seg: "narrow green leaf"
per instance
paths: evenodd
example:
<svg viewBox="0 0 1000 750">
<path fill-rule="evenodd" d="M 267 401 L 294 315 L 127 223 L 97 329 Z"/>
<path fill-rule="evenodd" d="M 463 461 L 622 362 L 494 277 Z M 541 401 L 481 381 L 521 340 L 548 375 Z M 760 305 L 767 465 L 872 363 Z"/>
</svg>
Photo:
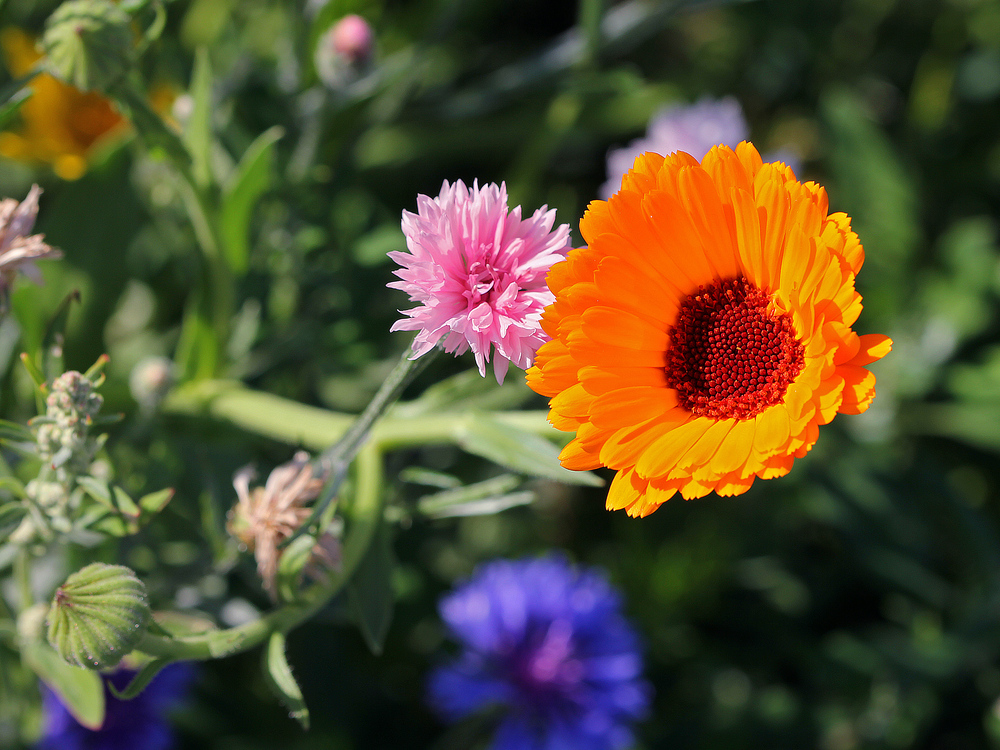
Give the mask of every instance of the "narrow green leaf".
<svg viewBox="0 0 1000 750">
<path fill-rule="evenodd" d="M 5 420 L 0 420 L 0 440 L 13 440 L 19 442 L 34 442 L 34 436 L 30 429 L 21 424 Z"/>
<path fill-rule="evenodd" d="M 522 481 L 514 474 L 502 474 L 481 482 L 449 489 L 422 497 L 418 503 L 418 510 L 425 514 L 433 514 L 450 506 L 497 495 L 504 494 L 514 489 Z"/>
<path fill-rule="evenodd" d="M 249 265 L 249 224 L 256 202 L 270 187 L 273 176 L 273 158 L 274 146 L 284 133 L 282 127 L 274 126 L 258 136 L 243 155 L 223 195 L 220 219 L 220 232 L 225 256 L 233 272 L 239 275 L 246 273 Z"/>
<path fill-rule="evenodd" d="M 511 492 L 520 482 L 519 477 L 509 474 L 504 474 L 485 481 L 423 497 L 418 503 L 417 509 L 421 514 L 434 518 L 439 518 L 490 514 L 532 502 L 535 496 L 532 491 Z"/>
<path fill-rule="evenodd" d="M 28 512 L 26 506 L 19 502 L 14 502 L 0 506 L 0 541 L 6 540 L 6 538 L 18 528 Z"/>
<path fill-rule="evenodd" d="M 107 684 L 112 694 L 117 698 L 123 700 L 131 700 L 140 694 L 156 676 L 161 670 L 173 662 L 173 660 L 164 658 L 165 659 L 156 659 L 144 665 L 123 690 L 119 692 L 109 680 Z"/>
<path fill-rule="evenodd" d="M 4 476 L 0 475 L 0 491 L 7 491 L 21 499 L 28 497 L 23 484 L 17 477 L 11 476 Z"/>
<path fill-rule="evenodd" d="M 208 186 L 211 182 L 210 158 L 212 135 L 212 71 L 207 48 L 199 47 L 196 52 L 193 72 L 189 92 L 193 102 L 193 107 L 185 129 L 183 139 L 192 159 L 192 173 L 197 184 L 203 188 Z"/>
<path fill-rule="evenodd" d="M 26 352 L 22 352 L 20 356 L 22 363 L 35 385 L 37 393 L 44 393 L 46 390 L 46 380 L 44 376 L 36 363 Z M 44 413 L 44 402 L 38 412 Z"/>
<path fill-rule="evenodd" d="M 68 664 L 49 645 L 38 642 L 22 644 L 21 654 L 25 664 L 37 674 L 39 678 L 55 692 L 62 703 L 80 724 L 92 730 L 100 729 L 104 721 L 105 711 L 104 690 L 100 673 Z"/>
<path fill-rule="evenodd" d="M 81 296 L 79 290 L 73 290 L 64 298 L 47 326 L 41 345 L 41 349 L 39 358 L 42 363 L 42 371 L 48 383 L 64 372 L 64 364 L 63 349 L 70 311 L 74 302 L 81 303 Z"/>
<path fill-rule="evenodd" d="M 0 106 L 0 128 L 4 128 L 10 123 L 20 110 L 21 106 L 33 95 L 33 91 L 28 88 L 24 88 L 14 94 L 13 96 Z"/>
<path fill-rule="evenodd" d="M 465 517 L 496 514 L 509 509 L 530 504 L 537 498 L 531 490 L 484 498 L 465 503 L 455 504 L 428 514 L 434 518 Z"/>
<path fill-rule="evenodd" d="M 392 585 L 392 574 L 395 563 L 388 528 L 383 522 L 377 530 L 369 548 L 349 582 L 347 588 L 352 611 L 365 641 L 374 654 L 381 655 L 392 617 L 395 597 Z"/>
<path fill-rule="evenodd" d="M 278 699 L 289 709 L 290 716 L 298 721 L 304 730 L 308 730 L 310 722 L 309 712 L 302 695 L 301 690 L 296 681 L 286 658 L 286 640 L 284 634 L 280 632 L 276 632 L 271 635 L 263 654 L 264 671 L 268 679 L 268 683 Z"/>
<path fill-rule="evenodd" d="M 472 409 L 479 411 L 492 411 L 516 407 L 522 404 L 532 395 L 523 378 L 508 378 L 502 386 L 498 386 L 494 380 L 480 376 L 478 370 L 472 369 L 451 376 L 428 387 L 417 399 L 397 406 L 394 413 L 399 416 L 411 417 L 423 414 L 433 414 L 445 411 L 458 411 Z"/>
<path fill-rule="evenodd" d="M 137 519 L 141 513 L 140 509 L 124 489 L 116 485 L 112 487 L 114 494 L 114 501 L 120 513 L 128 518 Z"/>
<path fill-rule="evenodd" d="M 77 484 L 91 497 L 102 505 L 110 509 L 118 511 L 113 501 L 110 488 L 107 482 L 90 476 L 85 475 L 77 478 Z"/>
<path fill-rule="evenodd" d="M 458 442 L 463 449 L 503 466 L 528 475 L 547 478 L 566 483 L 594 486 L 600 486 L 604 484 L 600 478 L 589 472 L 570 471 L 560 465 L 558 459 L 559 450 L 550 442 L 536 435 L 519 429 L 509 424 L 504 424 L 484 414 L 470 414 Z"/>
<path fill-rule="evenodd" d="M 449 474 L 419 467 L 414 466 L 412 467 L 407 467 L 400 471 L 398 477 L 400 481 L 445 489 L 455 489 L 461 486 L 461 480 L 454 476 Z"/>
<path fill-rule="evenodd" d="M 174 488 L 167 488 L 148 494 L 139 499 L 138 504 L 144 513 L 156 514 L 162 511 L 173 497 L 175 493 Z"/>
</svg>

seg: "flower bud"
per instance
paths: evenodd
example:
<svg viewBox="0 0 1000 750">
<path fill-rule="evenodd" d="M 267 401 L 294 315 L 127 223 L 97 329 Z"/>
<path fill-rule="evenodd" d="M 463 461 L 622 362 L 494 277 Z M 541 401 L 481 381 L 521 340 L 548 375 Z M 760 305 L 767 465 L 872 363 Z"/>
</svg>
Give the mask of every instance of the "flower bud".
<svg viewBox="0 0 1000 750">
<path fill-rule="evenodd" d="M 373 56 L 374 34 L 371 27 L 365 19 L 357 15 L 349 15 L 342 18 L 328 29 L 319 39 L 315 53 L 314 61 L 319 78 L 328 86 L 334 89 L 339 89 L 348 85 L 358 78 L 368 67 Z"/>
<path fill-rule="evenodd" d="M 168 358 L 160 356 L 152 356 L 142 360 L 132 370 L 129 379 L 129 386 L 133 397 L 147 413 L 153 411 L 171 388 L 175 379 L 175 370 L 173 362 Z"/>
<path fill-rule="evenodd" d="M 93 669 L 102 669 L 114 666 L 135 647 L 144 632 L 150 613 L 145 587 L 132 570 L 124 566 L 93 563 L 69 576 L 64 584 L 57 589 L 50 608 L 48 618 L 48 642 L 69 663 Z"/>
<path fill-rule="evenodd" d="M 71 0 L 62 4 L 48 19 L 42 41 L 47 58 L 48 69 L 53 75 L 83 91 L 97 90 L 106 92 L 124 76 L 133 63 L 133 34 L 130 26 L 131 20 L 128 14 L 109 0 Z"/>
<path fill-rule="evenodd" d="M 373 40 L 373 33 L 369 24 L 360 16 L 353 14 L 344 17 L 334 25 L 329 33 L 329 42 L 332 46 L 333 50 L 350 62 L 355 63 L 366 59 L 371 55 Z"/>
</svg>

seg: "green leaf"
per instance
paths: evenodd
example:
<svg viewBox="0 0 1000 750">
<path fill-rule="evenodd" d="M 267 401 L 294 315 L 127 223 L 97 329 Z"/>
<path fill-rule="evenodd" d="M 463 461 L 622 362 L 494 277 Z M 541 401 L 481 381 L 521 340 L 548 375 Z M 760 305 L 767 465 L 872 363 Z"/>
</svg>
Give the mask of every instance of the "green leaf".
<svg viewBox="0 0 1000 750">
<path fill-rule="evenodd" d="M 550 442 L 534 434 L 500 422 L 484 414 L 470 414 L 458 442 L 463 449 L 503 466 L 528 475 L 547 478 L 566 483 L 593 486 L 603 486 L 603 480 L 589 472 L 570 471 L 561 466 L 558 460 L 559 450 Z"/>
<path fill-rule="evenodd" d="M 520 482 L 519 477 L 509 474 L 504 474 L 482 482 L 433 494 L 420 499 L 417 506 L 420 513 L 433 518 L 439 518 L 490 514 L 532 502 L 535 494 L 530 491 L 510 493 Z"/>
<path fill-rule="evenodd" d="M 273 161 L 274 145 L 285 134 L 281 127 L 275 126 L 260 134 L 249 147 L 239 162 L 232 179 L 226 187 L 222 200 L 220 220 L 220 231 L 224 253 L 230 267 L 238 276 L 248 271 L 250 246 L 248 237 L 250 221 L 256 202 L 270 187 L 273 177 Z"/>
<path fill-rule="evenodd" d="M 387 525 L 381 523 L 368 549 L 347 586 L 352 613 L 368 646 L 374 654 L 380 655 L 391 623 L 395 596 L 392 584 L 392 574 L 395 562 Z"/>
<path fill-rule="evenodd" d="M 107 482 L 87 475 L 84 475 L 77 478 L 77 484 L 91 497 L 102 505 L 113 510 L 118 510 L 112 500 L 111 491 Z"/>
<path fill-rule="evenodd" d="M 28 511 L 27 507 L 18 501 L 0 506 L 0 541 L 4 540 L 20 526 Z"/>
<path fill-rule="evenodd" d="M 286 640 L 284 634 L 280 632 L 276 632 L 271 635 L 263 654 L 264 671 L 270 686 L 275 695 L 289 710 L 290 716 L 298 721 L 302 726 L 304 730 L 308 730 L 310 721 L 309 712 L 297 682 L 286 659 Z"/>
<path fill-rule="evenodd" d="M 71 665 L 63 660 L 47 643 L 31 642 L 21 645 L 21 655 L 26 665 L 34 671 L 43 682 L 56 693 L 62 703 L 78 722 L 89 729 L 96 730 L 103 725 L 105 713 L 105 701 L 102 680 L 97 672 Z"/>
<path fill-rule="evenodd" d="M 34 93 L 30 88 L 23 88 L 15 94 L 0 106 L 0 128 L 5 128 L 17 114 L 22 106 Z"/>
<path fill-rule="evenodd" d="M 70 310 L 74 302 L 81 303 L 81 296 L 79 290 L 73 290 L 63 300 L 47 326 L 41 345 L 41 349 L 39 359 L 42 363 L 42 370 L 47 382 L 50 382 L 65 371 L 63 349 Z"/>
<path fill-rule="evenodd" d="M 156 676 L 161 670 L 173 662 L 171 659 L 164 658 L 151 661 L 144 665 L 123 690 L 120 693 L 110 681 L 107 684 L 112 694 L 116 697 L 122 700 L 131 700 L 140 694 Z"/>
<path fill-rule="evenodd" d="M 196 52 L 193 72 L 189 92 L 193 102 L 193 108 L 184 133 L 183 140 L 192 158 L 192 171 L 195 182 L 203 188 L 211 183 L 210 157 L 212 141 L 212 71 L 207 48 L 199 47 Z"/>
<path fill-rule="evenodd" d="M 4 420 L 0 420 L 0 440 L 20 442 L 35 442 L 34 434 L 25 426 L 21 424 Z"/>
<path fill-rule="evenodd" d="M 316 539 L 308 533 L 295 539 L 283 550 L 279 559 L 276 584 L 280 599 L 284 601 L 295 601 L 298 597 L 303 572 L 312 557 Z"/>
<path fill-rule="evenodd" d="M 395 408 L 394 415 L 408 417 L 413 417 L 422 414 L 434 414 L 443 411 L 459 411 L 469 409 L 491 411 L 517 407 L 533 394 L 526 384 L 523 378 L 509 378 L 502 386 L 498 386 L 493 379 L 480 376 L 478 370 L 471 369 L 449 377 L 427 388 L 417 399 L 404 404 L 400 404 Z"/>
<path fill-rule="evenodd" d="M 166 488 L 161 490 L 148 494 L 139 499 L 138 504 L 144 513 L 152 514 L 156 514 L 162 511 L 173 497 L 175 493 L 174 488 Z"/>
<path fill-rule="evenodd" d="M 399 481 L 434 487 L 441 489 L 455 489 L 461 487 L 461 480 L 454 476 L 449 474 L 419 467 L 414 466 L 405 468 L 399 472 L 398 477 Z"/>
<path fill-rule="evenodd" d="M 137 520 L 141 513 L 140 509 L 128 494 L 120 487 L 116 485 L 112 487 L 117 508 L 122 515 Z"/>
</svg>

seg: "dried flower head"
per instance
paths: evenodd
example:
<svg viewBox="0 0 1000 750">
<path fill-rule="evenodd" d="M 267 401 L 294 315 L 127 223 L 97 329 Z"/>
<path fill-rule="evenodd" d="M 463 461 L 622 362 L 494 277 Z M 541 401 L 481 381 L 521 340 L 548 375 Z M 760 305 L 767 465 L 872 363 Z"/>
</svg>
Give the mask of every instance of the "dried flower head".
<svg viewBox="0 0 1000 750">
<path fill-rule="evenodd" d="M 418 214 L 403 211 L 402 226 L 409 252 L 390 252 L 388 256 L 403 267 L 394 272 L 401 280 L 387 286 L 405 291 L 419 306 L 402 312 L 408 317 L 393 324 L 392 330 L 417 330 L 412 359 L 424 355 L 440 342 L 445 351 L 460 354 L 472 349 L 481 375 L 492 354 L 494 374 L 501 383 L 511 362 L 524 370 L 531 365 L 536 350 L 547 338 L 540 324 L 542 311 L 554 298 L 545 285 L 546 272 L 553 263 L 563 260 L 569 249 L 569 225 L 553 228 L 556 212 L 544 206 L 522 221 L 520 205 L 508 212 L 506 185 L 472 186 L 471 190 L 460 180 L 450 186 L 446 180 L 438 197 L 417 196 Z"/>
<path fill-rule="evenodd" d="M 38 200 L 42 190 L 38 185 L 33 185 L 25 199 L 20 202 L 11 198 L 0 199 L 0 290 L 6 292 L 11 286 L 18 269 L 36 283 L 41 284 L 43 279 L 34 262 L 40 259 L 56 259 L 62 257 L 62 252 L 44 243 L 44 234 L 31 234 L 38 211 Z"/>
<path fill-rule="evenodd" d="M 310 516 L 311 508 L 307 505 L 319 495 L 325 480 L 323 476 L 314 476 L 308 453 L 301 451 L 296 453 L 291 461 L 274 468 L 263 487 L 250 488 L 249 483 L 255 473 L 249 465 L 237 472 L 233 481 L 238 497 L 238 504 L 229 512 L 228 532 L 254 553 L 259 573 L 265 590 L 273 597 L 277 596 L 276 579 L 281 552 L 280 545 Z M 328 532 L 316 543 L 308 572 L 314 574 L 339 564 L 339 543 Z"/>
</svg>

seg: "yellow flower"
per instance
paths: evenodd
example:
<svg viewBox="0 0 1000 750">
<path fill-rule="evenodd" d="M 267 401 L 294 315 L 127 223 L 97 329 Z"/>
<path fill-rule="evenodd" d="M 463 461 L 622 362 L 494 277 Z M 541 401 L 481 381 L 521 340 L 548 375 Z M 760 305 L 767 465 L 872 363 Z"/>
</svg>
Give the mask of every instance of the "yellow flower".
<svg viewBox="0 0 1000 750">
<path fill-rule="evenodd" d="M 734 150 L 718 145 L 700 163 L 687 153 L 640 155 L 611 200 L 592 202 L 580 225 L 587 244 L 553 266 L 546 280 L 556 299 L 545 311 L 542 325 L 552 339 L 540 348 L 527 380 L 535 391 L 550 397 L 550 420 L 557 428 L 577 432 L 560 456 L 567 469 L 589 470 L 604 466 L 618 470 L 607 497 L 607 507 L 644 517 L 677 492 L 687 500 L 708 494 L 735 495 L 745 492 L 755 480 L 783 476 L 816 442 L 820 428 L 838 413 L 857 414 L 867 409 L 875 394 L 875 377 L 865 366 L 888 354 L 892 341 L 880 334 L 858 335 L 851 329 L 863 308 L 854 283 L 865 255 L 845 213 L 828 214 L 826 192 L 814 183 L 801 183 L 783 164 L 764 164 L 753 146 L 744 142 Z"/>
<path fill-rule="evenodd" d="M 59 177 L 68 180 L 78 179 L 86 172 L 88 156 L 101 145 L 121 135 L 128 123 L 113 107 L 109 100 L 96 92 L 85 93 L 54 78 L 45 72 L 34 78 L 30 84 L 33 94 L 20 109 L 21 125 L 16 130 L 0 132 L 0 156 L 20 161 L 49 163 Z M 42 56 L 35 46 L 35 39 L 20 29 L 10 27 L 0 31 L 0 45 L 7 68 L 13 76 L 22 76 L 28 73 Z"/>
</svg>

